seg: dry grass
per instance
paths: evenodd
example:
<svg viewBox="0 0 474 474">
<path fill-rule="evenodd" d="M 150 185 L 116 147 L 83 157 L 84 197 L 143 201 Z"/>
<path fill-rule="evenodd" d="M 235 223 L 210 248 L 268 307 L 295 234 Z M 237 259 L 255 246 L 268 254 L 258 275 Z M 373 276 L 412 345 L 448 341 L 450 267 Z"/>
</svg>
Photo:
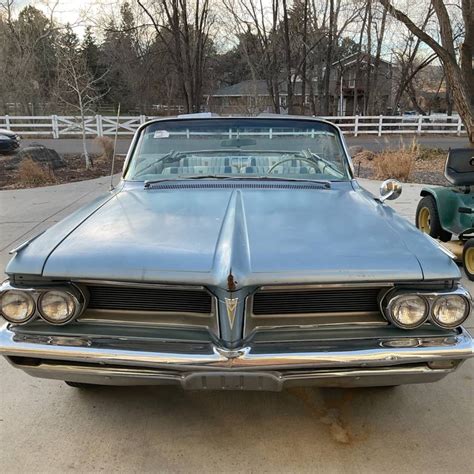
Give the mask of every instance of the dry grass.
<svg viewBox="0 0 474 474">
<path fill-rule="evenodd" d="M 101 155 L 99 159 L 110 163 L 112 161 L 114 150 L 114 142 L 111 138 L 102 136 L 104 137 L 96 137 L 95 139 L 96 143 L 100 146 L 102 151 Z"/>
<path fill-rule="evenodd" d="M 52 170 L 44 168 L 30 158 L 22 160 L 18 168 L 18 179 L 21 184 L 29 186 L 38 186 L 46 184 L 55 182 L 55 178 Z"/>
<path fill-rule="evenodd" d="M 408 181 L 411 173 L 414 168 L 415 162 L 420 154 L 420 145 L 415 141 L 408 147 L 404 146 L 398 149 L 388 149 L 378 154 L 374 160 L 375 170 L 376 179 L 383 179 L 394 178 L 404 182 Z"/>
<path fill-rule="evenodd" d="M 404 151 L 387 151 L 378 155 L 375 164 L 376 174 L 376 178 L 384 180 L 384 179 L 393 178 L 397 179 L 403 182 L 407 182 L 412 171 L 415 158 L 410 152 Z"/>
</svg>

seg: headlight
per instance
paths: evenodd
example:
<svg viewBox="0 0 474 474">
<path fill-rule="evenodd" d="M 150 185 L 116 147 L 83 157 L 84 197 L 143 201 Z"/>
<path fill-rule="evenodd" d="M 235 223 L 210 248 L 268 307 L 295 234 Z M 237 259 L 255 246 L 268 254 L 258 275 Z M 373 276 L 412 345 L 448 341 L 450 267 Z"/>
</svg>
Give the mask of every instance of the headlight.
<svg viewBox="0 0 474 474">
<path fill-rule="evenodd" d="M 459 295 L 448 295 L 444 296 L 441 296 L 436 299 L 432 307 L 432 318 L 434 323 L 444 328 L 453 328 L 461 325 L 469 314 L 470 306 L 467 300 L 463 297 Z"/>
<path fill-rule="evenodd" d="M 26 292 L 18 290 L 8 290 L 1 295 L 0 304 L 1 313 L 4 318 L 11 323 L 22 324 L 27 322 L 34 316 L 35 310 L 35 304 L 33 298 Z"/>
<path fill-rule="evenodd" d="M 407 294 L 396 296 L 390 300 L 387 308 L 389 317 L 392 323 L 399 327 L 406 329 L 413 329 L 418 327 L 424 323 L 427 319 L 429 314 L 428 305 L 427 301 L 422 296 Z"/>
<path fill-rule="evenodd" d="M 79 305 L 77 300 L 74 296 L 67 292 L 55 290 L 44 292 L 41 296 L 38 303 L 38 308 L 41 315 L 46 321 L 52 324 L 65 324 L 75 317 L 79 309 Z"/>
</svg>

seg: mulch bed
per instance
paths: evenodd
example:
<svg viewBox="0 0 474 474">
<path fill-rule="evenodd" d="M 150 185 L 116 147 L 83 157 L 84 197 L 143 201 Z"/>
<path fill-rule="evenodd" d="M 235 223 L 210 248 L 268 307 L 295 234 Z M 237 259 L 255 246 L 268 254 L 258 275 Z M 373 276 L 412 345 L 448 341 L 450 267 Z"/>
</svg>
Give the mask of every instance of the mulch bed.
<svg viewBox="0 0 474 474">
<path fill-rule="evenodd" d="M 18 170 L 9 170 L 7 165 L 12 156 L 0 156 L 0 189 L 19 189 L 81 181 L 109 175 L 111 170 L 111 161 L 99 155 L 91 155 L 93 162 L 93 167 L 87 170 L 82 156 L 78 154 L 66 154 L 62 156 L 67 166 L 54 170 L 48 170 L 48 180 L 35 185 L 23 182 Z M 436 185 L 449 185 L 444 176 L 444 168 L 446 157 L 446 152 L 441 150 L 434 150 L 424 149 L 415 160 L 408 182 Z M 377 176 L 376 165 L 377 155 L 367 151 L 363 150 L 353 156 L 355 171 L 357 177 L 372 179 L 382 179 L 385 177 Z M 125 158 L 122 154 L 115 157 L 115 172 L 120 171 Z"/>
<path fill-rule="evenodd" d="M 93 161 L 93 167 L 87 170 L 85 166 L 84 158 L 78 154 L 66 154 L 61 156 L 66 161 L 66 166 L 53 170 L 48 170 L 48 180 L 33 186 L 31 184 L 22 182 L 22 178 L 17 170 L 8 170 L 8 161 L 12 159 L 13 155 L 0 156 L 0 189 L 18 189 L 67 183 L 81 181 L 110 175 L 111 169 L 111 162 L 98 155 L 90 155 Z M 125 157 L 120 155 L 115 157 L 115 173 L 119 172 L 123 165 Z"/>
</svg>

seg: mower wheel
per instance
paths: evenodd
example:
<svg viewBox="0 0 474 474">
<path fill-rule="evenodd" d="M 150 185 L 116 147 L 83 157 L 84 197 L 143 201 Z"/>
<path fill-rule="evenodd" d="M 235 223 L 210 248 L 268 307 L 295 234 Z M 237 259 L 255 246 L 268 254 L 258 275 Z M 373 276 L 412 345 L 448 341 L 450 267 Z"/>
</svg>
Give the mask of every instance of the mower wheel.
<svg viewBox="0 0 474 474">
<path fill-rule="evenodd" d="M 444 242 L 448 242 L 451 238 L 452 234 L 444 230 L 441 225 L 438 211 L 435 199 L 429 195 L 423 197 L 418 204 L 416 212 L 416 225 L 418 229 L 434 238 L 438 238 Z"/>
</svg>

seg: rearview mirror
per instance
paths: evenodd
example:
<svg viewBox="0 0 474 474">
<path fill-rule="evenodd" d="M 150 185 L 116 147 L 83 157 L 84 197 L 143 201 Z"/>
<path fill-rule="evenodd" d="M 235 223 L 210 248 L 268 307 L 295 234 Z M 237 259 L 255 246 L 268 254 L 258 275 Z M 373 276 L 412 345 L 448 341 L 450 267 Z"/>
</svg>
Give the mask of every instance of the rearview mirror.
<svg viewBox="0 0 474 474">
<path fill-rule="evenodd" d="M 380 197 L 378 201 L 383 202 L 386 200 L 392 200 L 396 199 L 401 195 L 402 191 L 402 184 L 398 181 L 394 179 L 388 179 L 383 182 L 380 187 Z"/>
<path fill-rule="evenodd" d="M 256 141 L 255 139 L 243 138 L 236 138 L 234 139 L 224 140 L 221 142 L 221 146 L 224 147 L 236 147 L 247 146 L 256 145 Z"/>
</svg>

